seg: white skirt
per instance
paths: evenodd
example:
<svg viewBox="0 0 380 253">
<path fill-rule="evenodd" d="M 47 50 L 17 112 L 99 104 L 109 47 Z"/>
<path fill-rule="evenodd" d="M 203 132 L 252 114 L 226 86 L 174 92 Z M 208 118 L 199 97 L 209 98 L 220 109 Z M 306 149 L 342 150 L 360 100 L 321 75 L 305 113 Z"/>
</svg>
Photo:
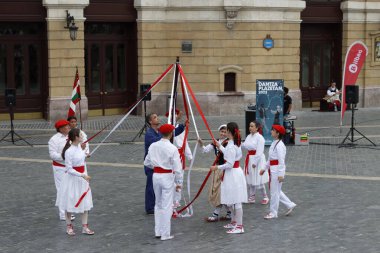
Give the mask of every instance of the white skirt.
<svg viewBox="0 0 380 253">
<path fill-rule="evenodd" d="M 247 203 L 247 187 L 245 178 L 243 170 L 239 167 L 240 168 L 234 168 L 225 170 L 224 178 L 221 184 L 221 204 L 231 205 L 241 203 Z"/>
<path fill-rule="evenodd" d="M 90 188 L 89 190 L 89 184 L 84 178 L 72 175 L 65 173 L 62 180 L 61 185 L 57 193 L 57 197 L 56 204 L 59 208 L 59 209 L 64 210 L 71 213 L 83 213 L 84 211 L 88 211 L 93 208 L 92 193 Z M 78 206 L 79 207 L 74 207 L 79 201 L 82 196 L 83 196 L 86 191 L 87 193 L 82 200 Z"/>
<path fill-rule="evenodd" d="M 264 170 L 265 169 L 266 161 L 265 156 L 266 155 L 262 154 L 259 160 L 258 165 L 256 168 L 252 168 L 253 162 L 253 156 L 250 156 L 249 160 L 248 165 L 249 174 L 245 175 L 246 177 L 247 184 L 255 186 L 259 188 L 263 186 L 265 184 L 269 182 L 269 176 L 267 170 L 261 177 L 260 174 L 260 170 Z"/>
</svg>

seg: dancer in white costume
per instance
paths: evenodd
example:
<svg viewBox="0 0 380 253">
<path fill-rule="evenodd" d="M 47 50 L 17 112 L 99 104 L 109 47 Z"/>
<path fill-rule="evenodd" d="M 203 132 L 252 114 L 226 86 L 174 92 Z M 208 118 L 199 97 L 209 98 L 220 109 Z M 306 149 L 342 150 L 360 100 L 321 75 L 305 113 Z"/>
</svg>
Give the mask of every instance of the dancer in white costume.
<svg viewBox="0 0 380 253">
<path fill-rule="evenodd" d="M 79 129 L 74 128 L 70 130 L 67 142 L 62 152 L 62 157 L 65 161 L 66 169 L 64 176 L 63 176 L 61 185 L 59 189 L 56 204 L 60 209 L 65 210 L 67 227 L 67 234 L 71 236 L 75 235 L 74 229 L 70 219 L 71 213 L 82 213 L 82 234 L 92 235 L 95 233 L 88 228 L 88 211 L 92 209 L 93 205 L 91 189 L 90 190 L 89 182 L 91 178 L 87 173 L 85 162 L 86 155 L 80 144 L 82 142 Z"/>
<path fill-rule="evenodd" d="M 225 148 L 215 140 L 214 143 L 223 153 L 225 162 L 223 165 L 214 165 L 209 168 L 213 171 L 218 170 L 223 170 L 224 174 L 222 178 L 221 189 L 221 203 L 227 205 L 232 211 L 231 222 L 223 227 L 229 229 L 226 233 L 235 234 L 239 234 L 244 233 L 243 222 L 243 208 L 242 203 L 247 203 L 247 190 L 245 177 L 243 171 L 240 166 L 240 160 L 242 157 L 240 132 L 238 126 L 234 121 L 227 124 L 227 137 L 229 140 L 227 145 Z"/>
<path fill-rule="evenodd" d="M 231 220 L 231 212 L 227 206 L 221 204 L 221 179 L 223 174 L 223 170 L 217 170 L 213 172 L 209 187 L 208 196 L 208 200 L 211 205 L 215 208 L 211 216 L 207 217 L 206 220 L 208 222 L 216 222 L 220 220 Z M 215 155 L 217 158 L 216 165 L 222 165 L 225 163 L 223 154 L 212 142 L 205 147 L 202 139 L 197 140 L 202 147 L 202 153 L 208 153 L 214 151 Z M 227 125 L 223 124 L 218 128 L 219 135 L 219 139 L 216 141 L 224 147 L 226 147 L 228 143 L 228 140 L 226 136 L 227 130 Z M 225 216 L 220 216 L 220 212 L 223 206 L 227 212 Z"/>
<path fill-rule="evenodd" d="M 261 191 L 262 199 L 261 204 L 265 205 L 269 203 L 269 199 L 266 192 L 265 185 L 269 180 L 269 177 L 267 172 L 260 176 L 260 170 L 265 169 L 266 161 L 264 153 L 265 140 L 259 132 L 261 126 L 254 121 L 250 122 L 249 129 L 250 133 L 242 144 L 242 149 L 248 150 L 248 152 L 245 161 L 244 170 L 246 178 L 249 194 L 248 203 L 255 203 L 256 199 L 255 198 L 257 189 Z"/>
<path fill-rule="evenodd" d="M 297 205 L 289 199 L 281 190 L 285 175 L 286 166 L 285 165 L 286 147 L 282 141 L 282 139 L 285 134 L 285 128 L 280 125 L 273 125 L 272 127 L 271 134 L 274 139 L 270 147 L 269 151 L 268 160 L 264 170 L 260 171 L 261 176 L 265 171 L 270 169 L 270 191 L 271 195 L 270 204 L 270 210 L 268 214 L 263 217 L 266 219 L 270 219 L 277 218 L 278 214 L 279 202 L 283 203 L 287 209 L 285 215 L 289 215 Z"/>
<path fill-rule="evenodd" d="M 163 241 L 172 239 L 174 236 L 171 235 L 171 222 L 174 187 L 178 192 L 182 187 L 174 182 L 181 182 L 183 178 L 183 171 L 178 150 L 170 141 L 175 127 L 170 124 L 164 124 L 158 129 L 162 135 L 162 139 L 150 145 L 147 156 L 145 157 L 144 166 L 153 169 L 153 185 L 155 197 L 155 205 L 154 209 L 155 223 L 155 236 Z"/>
<path fill-rule="evenodd" d="M 51 137 L 48 143 L 49 151 L 49 156 L 53 161 L 52 166 L 55 184 L 57 192 L 58 193 L 62 180 L 63 176 L 65 173 L 65 162 L 62 157 L 62 151 L 67 141 L 69 131 L 70 131 L 69 123 L 66 119 L 63 119 L 56 121 L 55 126 L 57 133 Z M 60 209 L 59 209 L 59 216 L 60 220 L 64 221 L 66 220 L 65 215 L 65 211 Z M 75 217 L 71 217 L 71 219 L 75 219 Z"/>
</svg>

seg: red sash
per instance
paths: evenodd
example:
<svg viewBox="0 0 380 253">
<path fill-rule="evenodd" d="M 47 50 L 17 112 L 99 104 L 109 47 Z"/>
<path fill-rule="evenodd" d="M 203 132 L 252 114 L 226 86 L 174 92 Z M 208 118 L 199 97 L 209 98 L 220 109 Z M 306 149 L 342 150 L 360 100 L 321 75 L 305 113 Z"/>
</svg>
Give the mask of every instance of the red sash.
<svg viewBox="0 0 380 253">
<path fill-rule="evenodd" d="M 61 167 L 65 167 L 66 166 L 53 160 L 53 166 Z"/>
<path fill-rule="evenodd" d="M 235 161 L 233 167 L 234 168 L 239 168 L 240 166 L 240 161 Z M 223 181 L 224 180 L 225 170 L 223 170 L 223 175 L 222 173 L 221 181 Z"/>
<path fill-rule="evenodd" d="M 160 167 L 154 167 L 154 173 L 173 173 L 173 171 L 171 170 L 164 169 Z"/>
<path fill-rule="evenodd" d="M 245 168 L 244 166 L 245 170 L 245 175 L 248 175 L 249 173 L 248 165 L 249 163 L 249 156 L 254 155 L 256 155 L 256 150 L 249 150 L 246 156 L 245 163 Z"/>
<path fill-rule="evenodd" d="M 85 171 L 85 166 L 78 166 L 74 167 L 73 165 L 73 169 L 80 173 L 84 173 Z"/>
<path fill-rule="evenodd" d="M 270 160 L 270 166 L 274 166 L 279 165 L 279 161 L 277 160 Z"/>
</svg>

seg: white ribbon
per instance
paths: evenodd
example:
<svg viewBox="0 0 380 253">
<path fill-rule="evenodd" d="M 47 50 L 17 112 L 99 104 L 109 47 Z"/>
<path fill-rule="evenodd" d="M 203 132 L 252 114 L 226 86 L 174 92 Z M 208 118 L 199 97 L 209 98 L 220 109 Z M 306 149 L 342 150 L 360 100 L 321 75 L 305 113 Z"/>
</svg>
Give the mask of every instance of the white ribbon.
<svg viewBox="0 0 380 253">
<path fill-rule="evenodd" d="M 127 113 L 125 116 L 123 116 L 121 120 L 116 124 L 105 138 L 94 148 L 90 154 L 90 156 L 98 149 L 111 134 L 118 128 L 121 124 L 131 113 L 143 100 L 143 98 L 140 98 L 140 101 L 133 106 Z M 161 82 L 170 71 L 168 71 L 153 87 L 152 85 L 150 92 Z"/>
</svg>

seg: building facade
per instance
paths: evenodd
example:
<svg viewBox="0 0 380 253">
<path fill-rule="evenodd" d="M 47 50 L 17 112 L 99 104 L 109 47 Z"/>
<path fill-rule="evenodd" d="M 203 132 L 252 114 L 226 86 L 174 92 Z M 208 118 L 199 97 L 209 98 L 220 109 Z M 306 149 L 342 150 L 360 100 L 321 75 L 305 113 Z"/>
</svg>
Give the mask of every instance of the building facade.
<svg viewBox="0 0 380 253">
<path fill-rule="evenodd" d="M 16 118 L 46 118 L 50 121 L 67 115 L 76 68 L 79 72 L 82 92 L 81 108 L 83 117 L 121 113 L 139 97 L 140 85 L 152 83 L 178 56 L 187 77 L 206 115 L 217 115 L 242 113 L 247 104 L 255 103 L 256 79 L 283 79 L 290 92 L 296 109 L 316 104 L 325 93 L 328 85 L 334 79 L 341 86 L 342 66 L 347 48 L 353 41 L 361 40 L 369 47 L 369 53 L 357 83 L 360 87 L 360 107 L 380 106 L 380 1 L 368 0 L 312 0 L 308 1 L 294 0 L 211 0 L 207 1 L 133 0 L 1 0 L 0 13 L 0 95 L 8 88 L 16 88 Z M 148 111 L 166 112 L 172 80 L 171 74 L 152 93 L 152 100 L 147 103 Z M 67 12 L 73 17 L 78 28 L 76 39 L 71 41 L 67 27 Z M 5 97 L 0 96 L 0 118 L 8 118 Z M 273 48 L 264 48 L 263 39 L 272 39 Z"/>
</svg>

